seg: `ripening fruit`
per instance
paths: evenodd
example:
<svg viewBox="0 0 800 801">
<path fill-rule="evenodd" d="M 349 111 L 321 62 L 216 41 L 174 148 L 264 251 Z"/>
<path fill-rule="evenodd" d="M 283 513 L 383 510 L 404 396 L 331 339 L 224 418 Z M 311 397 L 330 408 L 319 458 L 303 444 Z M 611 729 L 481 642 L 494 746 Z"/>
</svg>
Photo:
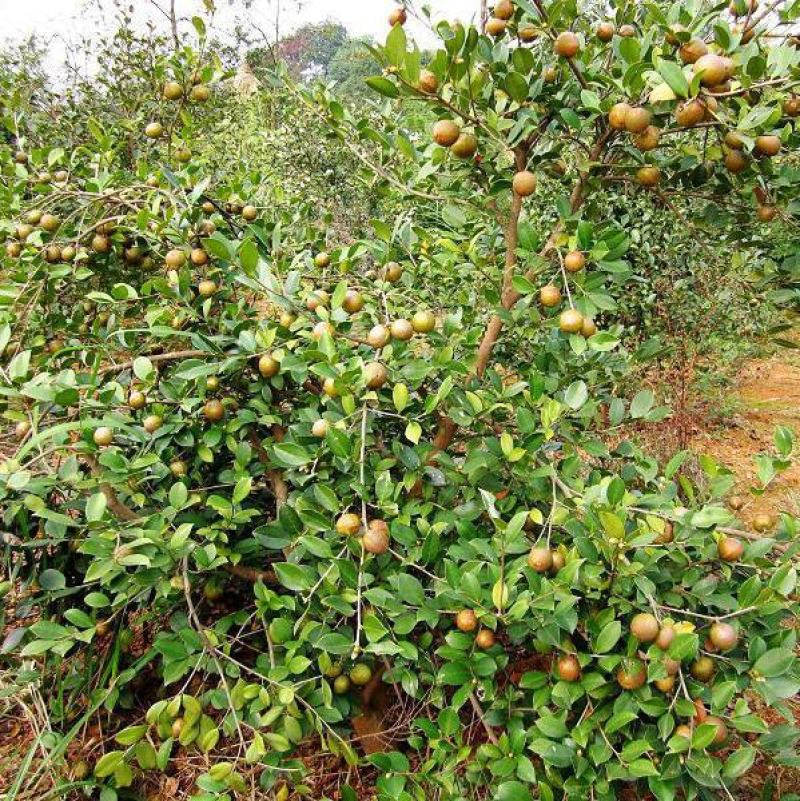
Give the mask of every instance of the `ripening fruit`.
<svg viewBox="0 0 800 801">
<path fill-rule="evenodd" d="M 314 311 L 319 307 L 326 307 L 329 302 L 329 294 L 324 290 L 316 290 L 309 295 L 306 302 L 306 306 L 310 311 Z"/>
<path fill-rule="evenodd" d="M 599 24 L 596 29 L 596 35 L 599 40 L 606 43 L 612 40 L 615 32 L 615 27 L 613 23 L 606 21 Z"/>
<path fill-rule="evenodd" d="M 775 206 L 767 204 L 762 204 L 758 206 L 757 215 L 760 221 L 765 222 L 769 222 L 773 220 L 777 214 L 777 209 Z"/>
<path fill-rule="evenodd" d="M 559 318 L 559 327 L 562 332 L 567 333 L 578 333 L 582 328 L 584 319 L 582 314 L 575 309 L 570 308 L 563 311 Z"/>
<path fill-rule="evenodd" d="M 667 693 L 671 691 L 674 687 L 675 683 L 675 677 L 669 676 L 664 678 L 656 680 L 654 683 L 658 690 L 662 692 Z"/>
<path fill-rule="evenodd" d="M 553 566 L 553 555 L 551 549 L 544 547 L 533 547 L 529 553 L 527 560 L 528 566 L 537 573 L 545 573 L 550 571 Z"/>
<path fill-rule="evenodd" d="M 484 628 L 479 631 L 475 638 L 475 645 L 482 650 L 487 650 L 491 648 L 495 645 L 496 640 L 494 632 L 490 629 Z"/>
<path fill-rule="evenodd" d="M 312 436 L 322 439 L 326 437 L 328 430 L 328 421 L 322 418 L 315 421 L 312 426 Z"/>
<path fill-rule="evenodd" d="M 63 247 L 61 254 L 62 260 L 66 262 L 70 262 L 73 261 L 76 255 L 76 251 L 74 247 L 70 245 Z"/>
<path fill-rule="evenodd" d="M 713 53 L 707 53 L 698 58 L 693 64 L 693 72 L 700 75 L 700 81 L 703 86 L 710 87 L 717 86 L 725 81 L 729 77 L 729 64 L 720 56 Z"/>
<path fill-rule="evenodd" d="M 335 528 L 338 533 L 343 536 L 354 536 L 358 534 L 361 529 L 361 519 L 357 514 L 351 513 L 344 513 L 336 520 Z"/>
<path fill-rule="evenodd" d="M 597 327 L 594 321 L 590 318 L 584 316 L 583 322 L 580 333 L 585 338 L 589 338 L 593 336 L 597 333 Z"/>
<path fill-rule="evenodd" d="M 181 84 L 175 81 L 169 81 L 164 85 L 163 92 L 165 99 L 174 101 L 182 98 L 183 94 L 183 88 Z"/>
<path fill-rule="evenodd" d="M 460 126 L 452 120 L 444 119 L 436 122 L 433 127 L 433 140 L 439 145 L 445 147 L 451 147 L 458 139 L 461 133 Z"/>
<path fill-rule="evenodd" d="M 533 24 L 523 24 L 518 29 L 518 36 L 520 40 L 525 43 L 529 43 L 535 41 L 539 35 L 539 30 Z"/>
<path fill-rule="evenodd" d="M 20 242 L 8 242 L 6 245 L 6 255 L 10 258 L 17 258 L 21 255 L 22 249 Z"/>
<path fill-rule="evenodd" d="M 675 729 L 672 736 L 681 737 L 691 740 L 693 735 L 692 729 L 689 725 L 683 724 L 679 724 Z"/>
<path fill-rule="evenodd" d="M 627 113 L 625 117 L 625 127 L 628 132 L 635 134 L 643 132 L 650 124 L 652 116 L 648 109 L 641 107 L 632 107 Z"/>
<path fill-rule="evenodd" d="M 29 156 L 23 151 L 17 151 L 14 156 L 15 163 L 20 164 L 27 164 Z"/>
<path fill-rule="evenodd" d="M 210 88 L 203 83 L 194 85 L 190 92 L 190 99 L 193 101 L 202 103 L 207 101 L 210 97 Z"/>
<path fill-rule="evenodd" d="M 549 66 L 544 70 L 543 74 L 543 78 L 546 83 L 553 83 L 557 81 L 559 74 L 558 69 L 553 66 Z"/>
<path fill-rule="evenodd" d="M 159 122 L 151 122 L 146 126 L 145 131 L 145 135 L 149 138 L 155 139 L 160 138 L 163 134 L 164 130 L 162 124 Z"/>
<path fill-rule="evenodd" d="M 404 7 L 396 7 L 390 14 L 389 19 L 389 23 L 391 26 L 398 25 L 404 25 L 407 20 L 407 13 Z"/>
<path fill-rule="evenodd" d="M 257 219 L 258 215 L 258 211 L 256 207 L 251 205 L 246 205 L 242 211 L 242 216 L 245 221 L 251 222 Z"/>
<path fill-rule="evenodd" d="M 205 382 L 206 386 L 206 390 L 213 392 L 219 389 L 220 383 L 218 376 L 213 375 L 207 377 Z"/>
<path fill-rule="evenodd" d="M 575 682 L 581 677 L 581 668 L 577 657 L 571 654 L 562 655 L 557 661 L 556 666 L 556 673 L 560 680 L 566 682 Z"/>
<path fill-rule="evenodd" d="M 146 432 L 151 434 L 156 432 L 163 424 L 163 418 L 158 415 L 150 415 L 144 419 L 142 425 Z"/>
<path fill-rule="evenodd" d="M 728 500 L 728 504 L 731 509 L 735 511 L 741 510 L 744 506 L 746 502 L 744 497 L 737 495 L 733 495 Z"/>
<path fill-rule="evenodd" d="M 169 468 L 172 475 L 176 478 L 181 478 L 187 475 L 188 469 L 187 464 L 182 460 L 179 459 L 172 461 Z"/>
<path fill-rule="evenodd" d="M 18 239 L 23 242 L 32 234 L 34 229 L 33 226 L 28 223 L 24 223 L 17 226 L 15 232 Z"/>
<path fill-rule="evenodd" d="M 655 616 L 649 613 L 639 613 L 633 617 L 630 627 L 631 633 L 639 642 L 646 643 L 652 643 L 658 636 L 660 627 L 658 621 Z"/>
<path fill-rule="evenodd" d="M 728 740 L 728 730 L 726 725 L 723 720 L 716 716 L 709 715 L 704 722 L 706 724 L 711 724 L 715 726 L 716 730 L 712 741 L 712 745 L 720 746 Z"/>
<path fill-rule="evenodd" d="M 193 248 L 190 254 L 190 259 L 193 265 L 198 266 L 203 266 L 207 264 L 209 259 L 206 251 L 201 248 Z"/>
<path fill-rule="evenodd" d="M 721 559 L 727 562 L 737 562 L 742 556 L 744 551 L 744 547 L 741 541 L 732 537 L 725 536 L 719 541 L 718 548 L 718 552 Z"/>
<path fill-rule="evenodd" d="M 558 573 L 566 564 L 566 560 L 563 554 L 557 550 L 553 550 L 552 553 L 552 567 L 550 572 L 554 574 Z"/>
<path fill-rule="evenodd" d="M 757 153 L 764 156 L 772 157 L 778 154 L 781 148 L 781 142 L 779 137 L 774 135 L 762 135 L 755 138 L 754 148 Z"/>
<path fill-rule="evenodd" d="M 342 306 L 348 314 L 355 314 L 362 310 L 364 306 L 364 299 L 360 292 L 350 289 L 346 293 L 342 303 Z"/>
<path fill-rule="evenodd" d="M 634 137 L 634 144 L 641 152 L 648 152 L 658 147 L 660 139 L 660 130 L 656 126 L 650 125 L 642 132 Z"/>
<path fill-rule="evenodd" d="M 782 109 L 785 115 L 791 117 L 797 117 L 800 113 L 800 98 L 793 96 L 784 101 Z"/>
<path fill-rule="evenodd" d="M 38 225 L 41 221 L 43 216 L 43 212 L 38 209 L 34 209 L 29 211 L 25 218 L 27 223 L 32 226 Z"/>
<path fill-rule="evenodd" d="M 439 87 L 439 82 L 437 76 L 432 72 L 428 70 L 423 70 L 420 74 L 418 84 L 418 88 L 423 92 L 427 94 L 435 94 Z"/>
<path fill-rule="evenodd" d="M 586 258 L 583 252 L 579 251 L 570 251 L 564 258 L 564 266 L 567 271 L 573 273 L 577 273 L 585 267 L 586 263 Z"/>
<path fill-rule="evenodd" d="M 427 310 L 419 310 L 413 316 L 411 322 L 413 330 L 418 333 L 425 334 L 432 332 L 435 328 L 436 323 L 436 319 L 433 313 Z"/>
<path fill-rule="evenodd" d="M 713 644 L 719 651 L 723 652 L 731 650 L 738 644 L 738 634 L 736 630 L 732 625 L 722 622 L 713 623 L 709 632 L 709 638 Z"/>
<path fill-rule="evenodd" d="M 673 541 L 674 537 L 674 529 L 672 523 L 669 521 L 664 521 L 664 530 L 660 533 L 658 535 L 654 541 L 655 544 L 667 544 Z"/>
<path fill-rule="evenodd" d="M 755 530 L 759 532 L 765 532 L 772 528 L 774 524 L 774 520 L 770 514 L 760 513 L 754 516 L 752 525 Z"/>
<path fill-rule="evenodd" d="M 61 224 L 61 221 L 59 217 L 51 214 L 43 214 L 40 223 L 40 227 L 45 231 L 49 233 L 53 233 L 58 230 Z"/>
<path fill-rule="evenodd" d="M 390 328 L 390 332 L 392 337 L 401 341 L 408 341 L 414 336 L 414 329 L 412 325 L 408 320 L 403 319 L 399 319 L 392 322 Z"/>
<path fill-rule="evenodd" d="M 285 328 L 290 328 L 296 319 L 295 315 L 287 311 L 281 313 L 279 320 L 279 325 Z"/>
<path fill-rule="evenodd" d="M 369 389 L 376 390 L 382 388 L 385 384 L 388 378 L 388 372 L 386 368 L 382 363 L 376 361 L 366 364 L 364 370 L 364 376 L 365 384 Z"/>
<path fill-rule="evenodd" d="M 665 655 L 663 662 L 665 669 L 668 675 L 672 676 L 677 675 L 680 669 L 680 662 L 669 657 Z"/>
<path fill-rule="evenodd" d="M 361 663 L 354 666 L 350 672 L 349 677 L 352 683 L 357 686 L 363 686 L 367 684 L 372 677 L 372 669 L 366 664 Z"/>
<path fill-rule="evenodd" d="M 456 626 L 461 631 L 466 633 L 474 631 L 478 626 L 478 620 L 473 610 L 469 609 L 465 609 L 458 612 L 455 619 Z"/>
<path fill-rule="evenodd" d="M 324 379 L 323 386 L 323 391 L 328 397 L 333 398 L 339 397 L 340 393 L 338 389 L 335 385 L 335 380 L 331 377 Z"/>
<path fill-rule="evenodd" d="M 333 685 L 333 689 L 335 693 L 341 695 L 346 693 L 350 690 L 351 682 L 349 676 L 344 675 L 340 675 L 335 678 Z"/>
<path fill-rule="evenodd" d="M 381 520 L 373 520 L 368 523 L 367 531 L 363 535 L 362 542 L 366 552 L 376 555 L 382 555 L 388 551 L 390 541 L 389 528 L 385 521 Z"/>
<path fill-rule="evenodd" d="M 636 29 L 633 25 L 625 24 L 619 27 L 619 35 L 624 38 L 630 38 L 636 35 Z"/>
<path fill-rule="evenodd" d="M 647 677 L 647 670 L 644 664 L 638 659 L 626 659 L 623 664 L 617 671 L 616 678 L 619 685 L 626 690 L 636 690 L 642 687 L 646 683 Z"/>
<path fill-rule="evenodd" d="M 221 401 L 213 399 L 206 402 L 203 409 L 203 412 L 207 420 L 211 422 L 219 422 L 225 417 L 225 409 Z"/>
<path fill-rule="evenodd" d="M 535 174 L 527 170 L 516 172 L 512 182 L 513 190 L 519 197 L 527 197 L 533 194 L 536 188 L 537 181 Z"/>
<path fill-rule="evenodd" d="M 186 262 L 186 255 L 184 251 L 179 249 L 175 249 L 168 251 L 165 258 L 165 262 L 168 267 L 174 269 L 180 269 Z"/>
<path fill-rule="evenodd" d="M 690 667 L 690 674 L 697 680 L 703 682 L 707 682 L 712 679 L 716 671 L 715 665 L 713 659 L 707 656 L 700 656 L 694 661 Z"/>
<path fill-rule="evenodd" d="M 318 340 L 327 334 L 329 336 L 334 336 L 335 332 L 334 326 L 328 321 L 318 321 L 312 330 L 312 337 Z"/>
<path fill-rule="evenodd" d="M 577 35 L 570 31 L 564 31 L 557 36 L 553 46 L 554 52 L 559 56 L 566 58 L 572 58 L 580 51 L 580 41 Z"/>
<path fill-rule="evenodd" d="M 330 265 L 331 259 L 330 255 L 326 252 L 322 251 L 315 256 L 314 261 L 316 267 L 322 269 Z"/>
<path fill-rule="evenodd" d="M 111 428 L 102 426 L 96 429 L 93 434 L 93 439 L 95 444 L 101 447 L 110 445 L 113 440 L 113 432 Z"/>
<path fill-rule="evenodd" d="M 18 422 L 15 427 L 15 436 L 21 440 L 25 438 L 31 429 L 31 425 L 29 421 L 25 420 Z"/>
<path fill-rule="evenodd" d="M 391 337 L 391 334 L 388 328 L 382 325 L 378 324 L 370 330 L 367 336 L 367 341 L 370 346 L 376 349 L 382 348 L 387 345 Z"/>
<path fill-rule="evenodd" d="M 733 174 L 740 174 L 747 166 L 748 162 L 746 156 L 739 150 L 732 149 L 726 152 L 724 160 L 724 164 L 727 170 Z"/>
<path fill-rule="evenodd" d="M 551 283 L 540 288 L 539 296 L 539 300 L 542 305 L 546 307 L 554 307 L 560 304 L 561 300 L 561 292 L 559 288 Z"/>
<path fill-rule="evenodd" d="M 477 151 L 478 146 L 478 142 L 476 138 L 473 134 L 466 133 L 462 133 L 450 149 L 453 155 L 464 160 L 472 158 Z"/>
<path fill-rule="evenodd" d="M 147 404 L 147 398 L 145 394 L 138 390 L 133 390 L 129 393 L 128 400 L 128 405 L 133 410 L 140 410 Z"/>
<path fill-rule="evenodd" d="M 674 627 L 670 625 L 665 625 L 659 628 L 657 637 L 655 639 L 655 644 L 662 650 L 667 650 L 673 642 L 676 633 Z"/>
<path fill-rule="evenodd" d="M 398 262 L 389 262 L 384 266 L 383 275 L 384 280 L 390 283 L 396 283 L 401 277 L 403 273 L 403 268 Z"/>
<path fill-rule="evenodd" d="M 691 127 L 698 124 L 704 120 L 706 112 L 706 106 L 698 99 L 693 99 L 680 104 L 677 109 L 675 115 L 676 121 L 679 126 L 686 127 Z"/>
<path fill-rule="evenodd" d="M 44 256 L 46 262 L 51 263 L 56 263 L 61 261 L 62 255 L 61 249 L 55 245 L 50 245 L 45 249 Z"/>
<path fill-rule="evenodd" d="M 744 141 L 738 133 L 730 131 L 724 136 L 724 142 L 727 147 L 736 150 L 740 150 L 744 148 Z"/>
<path fill-rule="evenodd" d="M 204 298 L 210 298 L 217 292 L 217 284 L 213 281 L 209 279 L 205 279 L 198 284 L 198 294 Z"/>
<path fill-rule="evenodd" d="M 680 46 L 679 55 L 684 64 L 695 64 L 700 58 L 708 53 L 708 47 L 702 40 L 694 38 Z"/>
<path fill-rule="evenodd" d="M 487 34 L 493 37 L 500 37 L 505 33 L 507 26 L 506 20 L 495 17 L 488 19 L 486 23 L 485 30 Z"/>
<path fill-rule="evenodd" d="M 493 8 L 493 13 L 494 17 L 504 20 L 509 20 L 514 14 L 515 9 L 511 0 L 499 0 Z"/>
<path fill-rule="evenodd" d="M 265 354 L 260 357 L 258 364 L 258 370 L 262 377 L 266 378 L 270 378 L 278 374 L 280 370 L 280 363 L 270 354 Z"/>
</svg>

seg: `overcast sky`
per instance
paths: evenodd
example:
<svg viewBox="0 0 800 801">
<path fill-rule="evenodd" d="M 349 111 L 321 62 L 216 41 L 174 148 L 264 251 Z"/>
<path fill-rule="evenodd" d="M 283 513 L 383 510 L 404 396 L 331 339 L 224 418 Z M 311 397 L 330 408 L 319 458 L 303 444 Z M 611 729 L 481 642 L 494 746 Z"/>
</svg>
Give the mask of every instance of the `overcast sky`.
<svg viewBox="0 0 800 801">
<path fill-rule="evenodd" d="M 341 21 L 353 35 L 370 35 L 381 40 L 387 32 L 387 18 L 395 3 L 391 0 L 303 0 L 298 4 L 297 0 L 253 0 L 250 9 L 243 13 L 242 0 L 214 0 L 216 5 L 215 26 L 224 29 L 238 18 L 251 19 L 263 28 L 274 31 L 276 10 L 279 2 L 281 7 L 281 29 L 285 31 L 306 23 L 331 19 Z M 0 0 L 0 39 L 16 40 L 34 32 L 48 38 L 56 34 L 68 39 L 80 37 L 88 32 L 108 30 L 114 18 L 113 13 L 99 14 L 91 9 L 103 2 L 107 10 L 113 8 L 111 0 Z M 441 18 L 469 20 L 478 12 L 479 0 L 426 0 L 435 20 Z M 147 18 L 165 20 L 152 8 L 151 0 L 124 0 L 135 9 L 138 22 L 143 25 Z M 204 0 L 175 0 L 179 15 L 187 17 L 203 12 Z M 432 44 L 432 38 L 422 25 L 412 20 L 406 27 L 422 46 Z M 62 47 L 53 42 L 53 58 L 58 57 Z M 168 7 L 168 0 L 156 0 L 163 7 Z"/>
</svg>

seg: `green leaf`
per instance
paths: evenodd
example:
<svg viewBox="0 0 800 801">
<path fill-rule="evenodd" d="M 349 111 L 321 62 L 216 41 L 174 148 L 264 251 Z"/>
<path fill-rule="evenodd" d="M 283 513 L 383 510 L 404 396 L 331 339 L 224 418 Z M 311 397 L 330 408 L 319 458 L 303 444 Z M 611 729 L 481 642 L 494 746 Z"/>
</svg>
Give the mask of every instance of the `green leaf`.
<svg viewBox="0 0 800 801">
<path fill-rule="evenodd" d="M 276 563 L 274 566 L 278 579 L 283 586 L 290 590 L 297 591 L 310 589 L 313 584 L 314 573 L 309 567 L 288 563 Z"/>
<path fill-rule="evenodd" d="M 622 631 L 622 626 L 620 622 L 615 620 L 607 624 L 598 635 L 594 646 L 597 653 L 606 653 L 612 650 L 621 637 Z"/>
<path fill-rule="evenodd" d="M 756 755 L 756 750 L 751 747 L 742 747 L 725 758 L 723 769 L 722 771 L 723 777 L 730 780 L 738 778 L 745 774 L 754 763 Z"/>
<path fill-rule="evenodd" d="M 657 67 L 658 71 L 675 94 L 681 97 L 688 97 L 689 91 L 689 84 L 680 66 L 675 62 L 659 59 Z"/>
<path fill-rule="evenodd" d="M 387 36 L 385 52 L 388 62 L 393 66 L 399 69 L 404 63 L 407 47 L 407 38 L 404 29 L 402 25 L 394 25 Z"/>
<path fill-rule="evenodd" d="M 153 365 L 149 358 L 141 356 L 134 359 L 133 366 L 134 374 L 142 381 L 147 382 L 151 380 L 155 373 Z"/>
<path fill-rule="evenodd" d="M 640 390 L 635 396 L 631 404 L 630 413 L 632 418 L 637 419 L 644 418 L 653 406 L 654 400 L 654 395 L 652 391 L 648 390 Z"/>
<path fill-rule="evenodd" d="M 787 648 L 777 648 L 766 651 L 756 662 L 753 666 L 753 670 L 765 677 L 769 678 L 779 676 L 787 672 L 794 662 L 796 658 L 791 649 Z"/>
<path fill-rule="evenodd" d="M 299 467 L 310 463 L 313 459 L 313 454 L 300 445 L 293 443 L 278 443 L 273 446 L 272 451 L 272 458 L 283 466 L 294 467 Z"/>
<path fill-rule="evenodd" d="M 40 587 L 44 590 L 50 591 L 64 589 L 66 586 L 66 580 L 63 574 L 59 570 L 53 569 L 46 569 L 40 574 L 38 579 Z"/>
<path fill-rule="evenodd" d="M 519 72 L 510 72 L 507 76 L 503 85 L 505 90 L 511 98 L 518 103 L 522 103 L 528 97 L 529 89 L 528 81 Z"/>
<path fill-rule="evenodd" d="M 576 381 L 569 386 L 565 393 L 564 402 L 570 407 L 575 410 L 579 409 L 585 404 L 588 399 L 588 387 L 584 381 Z"/>
<path fill-rule="evenodd" d="M 386 78 L 379 76 L 366 78 L 366 83 L 370 88 L 386 97 L 394 99 L 400 96 L 400 92 L 396 85 L 391 81 Z"/>
<path fill-rule="evenodd" d="M 124 752 L 118 750 L 108 752 L 101 757 L 96 764 L 94 770 L 94 775 L 99 778 L 105 778 L 112 775 L 117 768 L 121 765 L 124 759 Z"/>
</svg>

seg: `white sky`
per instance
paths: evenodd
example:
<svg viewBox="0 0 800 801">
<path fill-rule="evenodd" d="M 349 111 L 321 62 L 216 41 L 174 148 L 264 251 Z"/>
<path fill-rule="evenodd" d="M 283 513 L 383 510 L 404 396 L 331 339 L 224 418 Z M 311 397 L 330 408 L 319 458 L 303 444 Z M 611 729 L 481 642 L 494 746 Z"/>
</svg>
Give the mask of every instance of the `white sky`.
<svg viewBox="0 0 800 801">
<path fill-rule="evenodd" d="M 281 29 L 285 32 L 305 23 L 331 19 L 341 21 L 353 35 L 370 35 L 382 41 L 388 31 L 387 17 L 396 4 L 391 0 L 302 0 L 299 10 L 297 0 L 254 0 L 249 11 L 243 13 L 241 0 L 214 0 L 217 8 L 214 27 L 224 29 L 238 18 L 251 19 L 267 30 L 274 31 L 276 8 L 281 3 Z M 114 26 L 110 0 L 0 0 L 0 40 L 17 40 L 32 33 L 47 37 L 58 36 L 71 40 L 96 31 L 100 33 Z M 466 22 L 478 14 L 479 0 L 425 0 L 431 9 L 434 20 L 460 18 Z M 148 18 L 167 22 L 152 9 L 150 0 L 124 0 L 135 9 L 137 22 L 142 25 Z M 423 46 L 432 44 L 434 40 L 431 33 L 419 22 L 411 19 L 405 28 Z M 187 18 L 203 12 L 203 0 L 176 0 L 177 14 Z M 63 46 L 54 40 L 52 46 L 54 61 L 63 53 Z M 99 3 L 105 4 L 108 13 L 101 15 L 95 10 Z M 156 0 L 164 8 L 169 0 Z"/>
</svg>

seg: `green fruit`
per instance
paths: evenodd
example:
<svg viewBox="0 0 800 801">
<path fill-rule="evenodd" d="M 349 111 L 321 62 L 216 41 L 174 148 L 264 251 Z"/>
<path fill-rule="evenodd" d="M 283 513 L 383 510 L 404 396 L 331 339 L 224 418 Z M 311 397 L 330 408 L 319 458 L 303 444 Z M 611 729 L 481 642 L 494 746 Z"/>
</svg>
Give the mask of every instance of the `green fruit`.
<svg viewBox="0 0 800 801">
<path fill-rule="evenodd" d="M 334 693 L 341 695 L 346 693 L 350 690 L 351 684 L 351 679 L 346 675 L 341 675 L 336 677 L 333 685 Z"/>
<path fill-rule="evenodd" d="M 372 670 L 367 664 L 361 663 L 353 667 L 350 672 L 349 677 L 353 684 L 357 686 L 363 686 L 367 684 L 372 677 Z"/>
</svg>

